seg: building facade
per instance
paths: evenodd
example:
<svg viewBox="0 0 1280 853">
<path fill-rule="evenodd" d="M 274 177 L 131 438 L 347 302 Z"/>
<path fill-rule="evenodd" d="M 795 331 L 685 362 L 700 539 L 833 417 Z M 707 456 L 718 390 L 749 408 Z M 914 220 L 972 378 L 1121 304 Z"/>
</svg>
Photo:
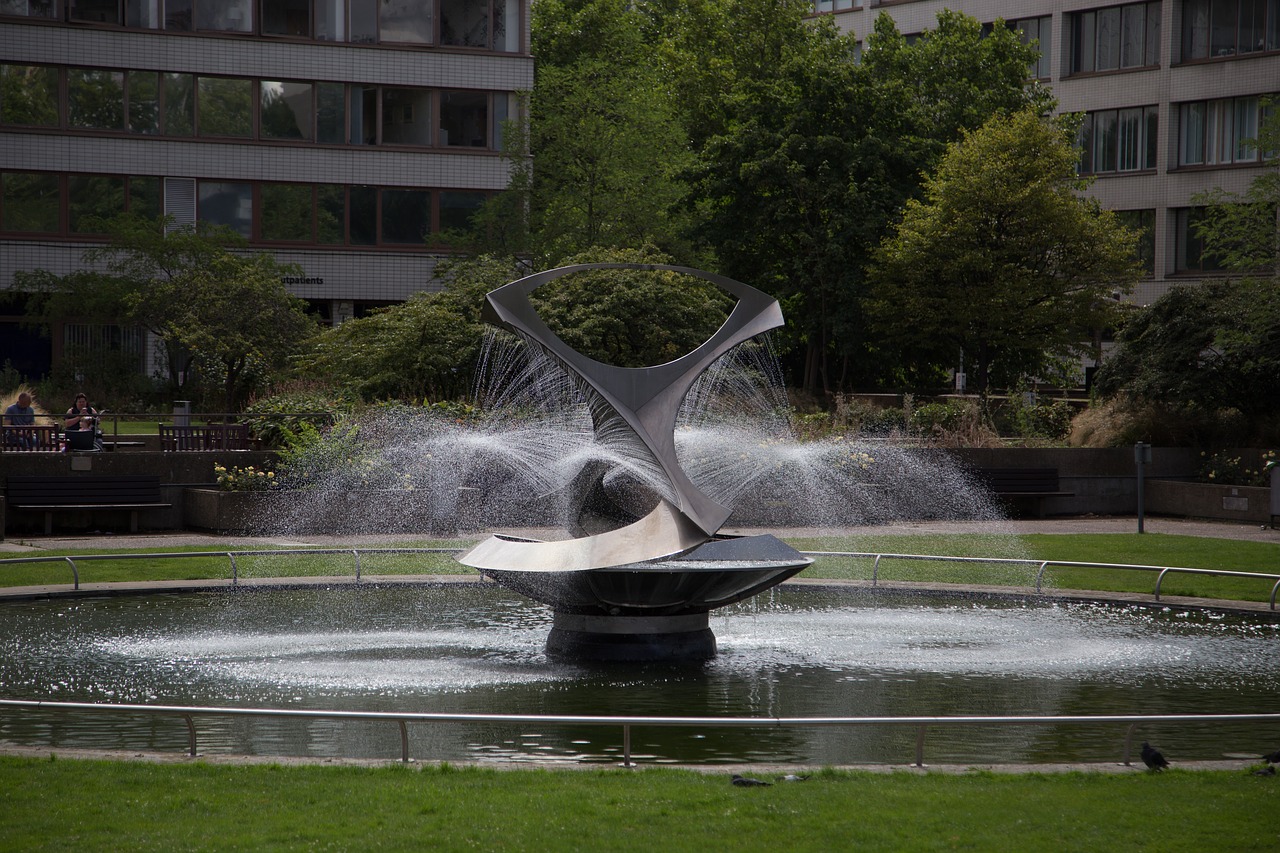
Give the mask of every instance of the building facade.
<svg viewBox="0 0 1280 853">
<path fill-rule="evenodd" d="M 509 166 L 501 155 L 504 123 L 521 109 L 518 94 L 533 88 L 533 61 L 529 53 L 529 0 L 0 0 L 0 296 L 13 285 L 14 271 L 42 268 L 60 274 L 79 268 L 82 251 L 103 240 L 93 221 L 124 211 L 225 224 L 304 272 L 285 283 L 325 319 L 335 323 L 432 287 L 435 263 L 448 252 L 447 232 L 467 229 L 476 206 L 508 184 Z M 23 358 L 20 299 L 9 298 L 0 314 L 0 335 L 13 343 L 0 358 Z"/>
<path fill-rule="evenodd" d="M 1082 173 L 1095 177 L 1089 192 L 1144 233 L 1143 255 L 1149 273 L 1131 297 L 1139 304 L 1148 304 L 1175 284 L 1200 280 L 1219 271 L 1211 258 L 1204 258 L 1192 227 L 1199 212 L 1193 197 L 1213 188 L 1242 193 L 1262 170 L 1258 149 L 1250 141 L 1257 135 L 1268 97 L 1280 94 L 1280 0 L 1156 0 L 1121 4 L 1072 0 L 815 0 L 815 12 L 834 15 L 841 30 L 862 36 L 871 32 L 877 15 L 889 14 L 908 38 L 935 27 L 938 11 L 949 7 L 989 24 L 999 19 L 1040 43 L 1041 59 L 1031 73 L 1051 86 L 1061 112 L 1084 113 Z"/>
</svg>

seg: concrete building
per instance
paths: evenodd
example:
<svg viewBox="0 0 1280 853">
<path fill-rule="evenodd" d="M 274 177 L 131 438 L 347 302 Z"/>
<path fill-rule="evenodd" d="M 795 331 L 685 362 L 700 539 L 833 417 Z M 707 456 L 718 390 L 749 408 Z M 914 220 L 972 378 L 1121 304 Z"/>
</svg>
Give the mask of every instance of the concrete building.
<svg viewBox="0 0 1280 853">
<path fill-rule="evenodd" d="M 516 93 L 532 89 L 533 61 L 529 53 L 529 0 L 0 0 L 0 356 L 28 375 L 43 373 L 38 348 L 50 346 L 21 329 L 22 298 L 11 292 L 14 271 L 40 268 L 63 274 L 80 266 L 81 252 L 103 238 L 93 233 L 92 218 L 128 211 L 225 224 L 304 271 L 286 285 L 334 323 L 431 287 L 434 264 L 447 250 L 440 232 L 467 227 L 477 205 L 508 183 L 508 166 L 500 155 L 504 122 L 520 109 Z M 69 327 L 52 342 L 55 355 L 67 341 L 91 338 L 98 330 Z"/>
<path fill-rule="evenodd" d="M 1241 193 L 1261 171 L 1258 150 L 1247 141 L 1257 135 L 1267 97 L 1280 93 L 1280 0 L 1163 0 L 1119 4 L 1082 0 L 814 0 L 817 14 L 832 14 L 841 29 L 862 36 L 871 32 L 877 15 L 889 14 L 909 38 L 935 26 L 939 10 L 950 8 L 989 24 L 1001 19 L 1040 44 L 1042 57 L 1033 74 L 1051 86 L 1061 111 L 1085 113 L 1083 172 L 1097 177 L 1089 192 L 1147 234 L 1143 250 L 1150 274 L 1134 292 L 1133 300 L 1146 305 L 1176 283 L 1199 280 L 1218 271 L 1190 230 L 1198 213 L 1192 197 L 1213 187 Z"/>
</svg>

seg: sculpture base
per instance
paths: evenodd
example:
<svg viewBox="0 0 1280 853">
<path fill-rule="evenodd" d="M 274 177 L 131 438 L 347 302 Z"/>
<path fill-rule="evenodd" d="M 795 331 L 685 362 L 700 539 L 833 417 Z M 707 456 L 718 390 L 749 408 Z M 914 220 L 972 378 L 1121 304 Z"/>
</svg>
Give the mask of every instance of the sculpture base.
<svg viewBox="0 0 1280 853">
<path fill-rule="evenodd" d="M 665 617 L 589 616 L 557 612 L 546 645 L 547 656 L 557 660 L 597 662 L 697 662 L 712 659 L 716 653 L 716 639 L 709 627 L 708 613 L 685 614 Z"/>
</svg>

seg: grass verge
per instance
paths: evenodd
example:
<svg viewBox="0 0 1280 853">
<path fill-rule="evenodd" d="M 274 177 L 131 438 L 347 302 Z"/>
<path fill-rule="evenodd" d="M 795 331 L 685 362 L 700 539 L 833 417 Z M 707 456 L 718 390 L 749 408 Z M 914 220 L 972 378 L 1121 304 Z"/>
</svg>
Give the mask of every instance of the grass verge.
<svg viewBox="0 0 1280 853">
<path fill-rule="evenodd" d="M 1177 851 L 1276 849 L 1280 832 L 1268 818 L 1280 797 L 1280 779 L 1240 772 L 1194 771 L 1004 775 L 979 772 L 961 775 L 819 771 L 806 782 L 748 789 L 731 786 L 727 773 L 705 774 L 679 770 L 503 771 L 470 767 L 378 768 L 260 765 L 163 764 L 0 757 L 0 848 L 15 850 L 425 849 L 538 850 L 924 850 L 947 849 L 1040 851 L 1142 849 Z"/>
</svg>

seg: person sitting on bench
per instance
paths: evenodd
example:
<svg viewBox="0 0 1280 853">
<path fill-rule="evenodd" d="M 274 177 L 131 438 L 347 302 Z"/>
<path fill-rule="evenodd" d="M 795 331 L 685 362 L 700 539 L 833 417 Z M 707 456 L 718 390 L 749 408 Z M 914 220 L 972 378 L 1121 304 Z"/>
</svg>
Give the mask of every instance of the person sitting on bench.
<svg viewBox="0 0 1280 853">
<path fill-rule="evenodd" d="M 89 405 L 86 394 L 82 392 L 76 396 L 73 406 L 67 411 L 64 422 L 65 433 L 68 449 L 81 450 L 103 450 L 97 431 L 97 420 L 98 412 Z"/>
<path fill-rule="evenodd" d="M 8 426 L 35 426 L 35 412 L 30 394 L 21 391 L 16 402 L 5 409 L 3 422 Z M 36 441 L 35 431 L 7 430 L 5 434 L 5 443 L 26 450 L 34 449 Z"/>
</svg>

